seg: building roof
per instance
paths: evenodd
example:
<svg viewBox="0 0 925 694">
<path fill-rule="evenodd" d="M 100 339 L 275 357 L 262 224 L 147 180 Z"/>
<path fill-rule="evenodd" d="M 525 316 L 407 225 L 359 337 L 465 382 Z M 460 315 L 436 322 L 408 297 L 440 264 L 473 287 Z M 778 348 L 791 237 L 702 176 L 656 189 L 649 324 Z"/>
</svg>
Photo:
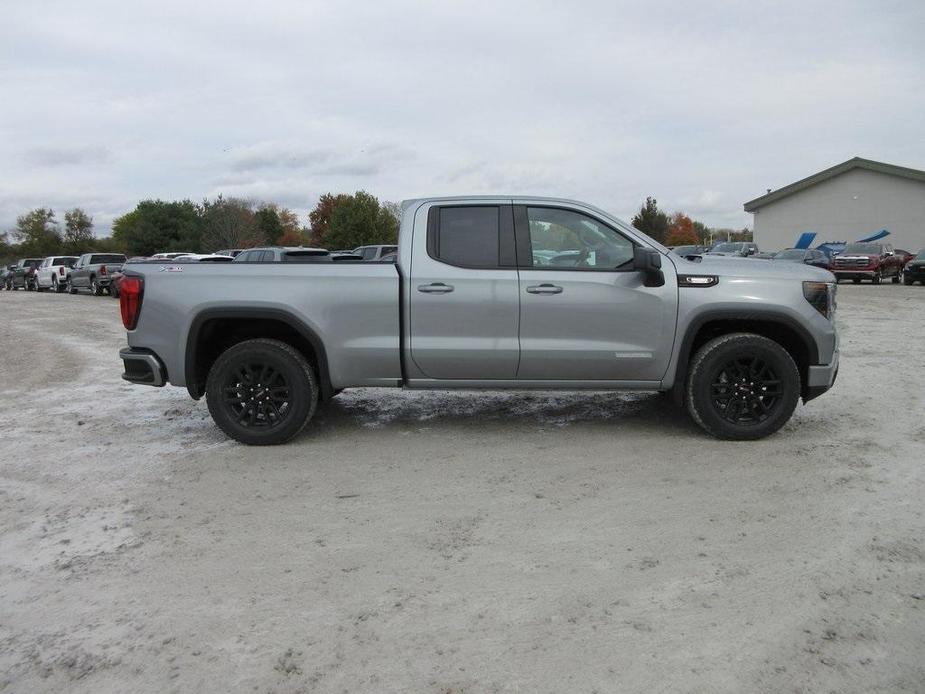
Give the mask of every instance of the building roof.
<svg viewBox="0 0 925 694">
<path fill-rule="evenodd" d="M 854 169 L 863 169 L 923 182 L 925 182 L 925 171 L 893 165 L 857 157 L 822 171 L 744 203 L 744 211 L 753 212 L 764 206 Z"/>
</svg>

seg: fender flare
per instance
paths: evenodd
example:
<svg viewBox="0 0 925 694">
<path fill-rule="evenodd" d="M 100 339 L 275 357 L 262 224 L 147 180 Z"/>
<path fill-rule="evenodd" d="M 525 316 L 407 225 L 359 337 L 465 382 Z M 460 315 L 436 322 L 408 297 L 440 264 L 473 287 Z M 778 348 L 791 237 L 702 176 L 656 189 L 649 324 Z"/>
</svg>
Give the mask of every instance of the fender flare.
<svg viewBox="0 0 925 694">
<path fill-rule="evenodd" d="M 203 310 L 195 315 L 190 325 L 187 335 L 184 360 L 184 373 L 187 391 L 192 398 L 198 400 L 204 394 L 197 385 L 196 370 L 196 347 L 201 329 L 207 321 L 215 319 L 264 319 L 282 322 L 294 330 L 311 345 L 317 358 L 317 366 L 319 374 L 319 384 L 322 398 L 327 399 L 333 396 L 334 389 L 331 383 L 327 356 L 323 342 L 316 332 L 295 315 L 282 309 L 264 308 L 214 308 Z"/>
<path fill-rule="evenodd" d="M 791 316 L 772 309 L 751 308 L 747 310 L 727 309 L 708 310 L 698 315 L 688 324 L 680 344 L 675 372 L 674 382 L 671 390 L 674 401 L 680 405 L 683 401 L 683 393 L 687 376 L 694 338 L 703 326 L 710 322 L 735 320 L 746 321 L 756 321 L 779 324 L 793 331 L 806 347 L 810 364 L 819 364 L 819 348 L 815 339 L 806 327 Z"/>
</svg>

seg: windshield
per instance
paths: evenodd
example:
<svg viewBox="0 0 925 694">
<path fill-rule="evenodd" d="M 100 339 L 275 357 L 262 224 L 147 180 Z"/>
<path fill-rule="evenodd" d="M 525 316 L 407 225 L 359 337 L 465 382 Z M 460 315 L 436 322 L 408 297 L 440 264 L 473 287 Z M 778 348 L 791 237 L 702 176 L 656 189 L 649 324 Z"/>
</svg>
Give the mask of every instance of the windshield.
<svg viewBox="0 0 925 694">
<path fill-rule="evenodd" d="M 711 251 L 718 252 L 736 252 L 741 250 L 742 244 L 737 242 L 728 243 L 721 243 L 715 246 Z"/>
<path fill-rule="evenodd" d="M 678 255 L 684 255 L 699 254 L 698 246 L 690 245 L 685 246 L 678 246 L 671 250 Z"/>
<path fill-rule="evenodd" d="M 915 256 L 915 259 L 925 259 L 925 249 L 921 249 Z"/>
<path fill-rule="evenodd" d="M 803 259 L 805 251 L 797 249 L 790 249 L 781 251 L 774 255 L 774 258 L 781 259 Z"/>
<path fill-rule="evenodd" d="M 881 252 L 881 246 L 876 244 L 856 243 L 845 245 L 845 247 L 841 254 L 866 254 L 879 255 Z"/>
</svg>

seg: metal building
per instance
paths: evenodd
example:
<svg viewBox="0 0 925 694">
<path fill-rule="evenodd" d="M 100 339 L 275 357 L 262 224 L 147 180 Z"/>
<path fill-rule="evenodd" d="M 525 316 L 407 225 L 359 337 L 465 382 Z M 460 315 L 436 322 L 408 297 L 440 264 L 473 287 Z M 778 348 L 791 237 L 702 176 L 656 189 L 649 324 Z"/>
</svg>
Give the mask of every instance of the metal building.
<svg viewBox="0 0 925 694">
<path fill-rule="evenodd" d="M 744 203 L 744 210 L 754 215 L 754 239 L 761 250 L 771 251 L 794 246 L 803 232 L 817 232 L 812 247 L 827 241 L 853 241 L 870 236 L 884 229 L 891 233 L 885 240 L 895 247 L 915 252 L 925 248 L 925 172 L 857 157 Z"/>
</svg>

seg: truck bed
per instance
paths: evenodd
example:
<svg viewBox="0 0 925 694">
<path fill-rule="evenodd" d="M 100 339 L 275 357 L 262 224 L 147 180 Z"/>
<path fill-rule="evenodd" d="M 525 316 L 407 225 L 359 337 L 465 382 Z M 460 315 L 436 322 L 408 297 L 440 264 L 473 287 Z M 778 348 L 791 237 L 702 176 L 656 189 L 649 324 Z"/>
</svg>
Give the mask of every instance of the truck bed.
<svg viewBox="0 0 925 694">
<path fill-rule="evenodd" d="M 125 265 L 125 272 L 143 276 L 145 282 L 143 308 L 136 329 L 128 333 L 128 345 L 152 350 L 170 364 L 183 365 L 189 335 L 206 329 L 209 322 L 232 316 L 236 311 L 271 318 L 284 312 L 324 339 L 332 387 L 397 385 L 402 376 L 400 357 L 400 278 L 396 265 L 368 263 L 311 264 L 307 263 L 189 263 L 173 265 L 137 263 Z M 169 383 L 180 386 L 187 385 L 185 368 L 175 366 L 168 374 Z M 144 333 L 144 345 L 134 340 L 138 333 Z M 177 316 L 181 316 L 182 326 L 176 327 Z"/>
</svg>

